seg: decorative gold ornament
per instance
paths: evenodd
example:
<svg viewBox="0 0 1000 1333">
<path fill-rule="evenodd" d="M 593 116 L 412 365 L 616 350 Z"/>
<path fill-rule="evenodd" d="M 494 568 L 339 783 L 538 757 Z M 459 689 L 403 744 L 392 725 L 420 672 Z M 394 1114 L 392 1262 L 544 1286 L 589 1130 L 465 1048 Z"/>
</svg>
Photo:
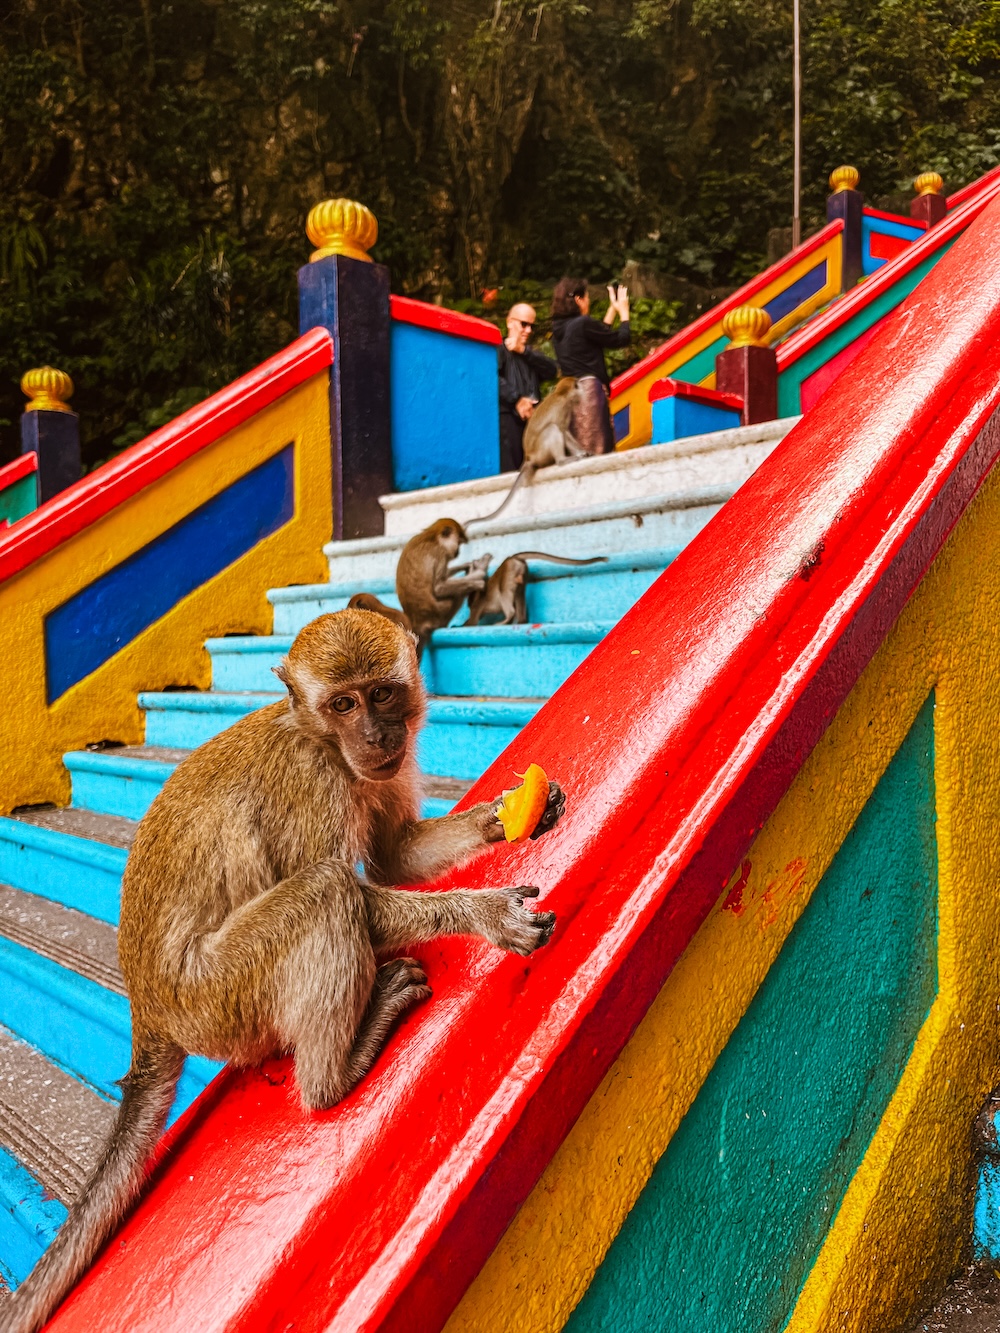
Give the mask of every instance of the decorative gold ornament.
<svg viewBox="0 0 1000 1333">
<path fill-rule="evenodd" d="M 21 390 L 30 400 L 24 410 L 29 411 L 43 410 L 48 411 L 73 412 L 66 401 L 73 394 L 74 388 L 72 380 L 66 373 L 48 366 L 44 366 L 27 371 L 21 381 Z"/>
<path fill-rule="evenodd" d="M 832 172 L 829 178 L 829 185 L 834 193 L 856 189 L 860 180 L 860 173 L 855 167 L 845 165 L 839 167 Z"/>
<path fill-rule="evenodd" d="M 731 347 L 756 346 L 767 346 L 767 334 L 771 327 L 771 319 L 765 310 L 754 306 L 744 305 L 729 311 L 722 320 L 723 333 L 729 338 Z"/>
<path fill-rule="evenodd" d="M 372 262 L 367 252 L 378 239 L 378 223 L 374 215 L 365 205 L 343 198 L 323 200 L 309 211 L 305 229 L 311 242 L 318 247 L 310 256 L 311 263 L 331 255 L 344 255 L 355 259 Z"/>
<path fill-rule="evenodd" d="M 913 187 L 918 196 L 929 195 L 937 195 L 941 193 L 944 187 L 944 181 L 940 174 L 933 172 L 923 172 L 913 180 Z"/>
</svg>

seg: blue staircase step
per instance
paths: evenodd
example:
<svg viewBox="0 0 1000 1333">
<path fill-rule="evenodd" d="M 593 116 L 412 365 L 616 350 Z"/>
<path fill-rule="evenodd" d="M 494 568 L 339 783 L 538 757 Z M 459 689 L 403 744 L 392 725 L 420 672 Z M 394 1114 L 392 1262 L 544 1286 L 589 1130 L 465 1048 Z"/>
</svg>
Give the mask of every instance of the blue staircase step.
<svg viewBox="0 0 1000 1333">
<path fill-rule="evenodd" d="M 120 816 L 138 821 L 144 816 L 150 804 L 187 751 L 171 751 L 157 747 L 128 748 L 123 747 L 96 751 L 71 752 L 63 755 L 63 761 L 72 776 L 72 805 L 76 808 Z M 157 751 L 174 756 L 170 758 L 160 758 Z"/>
<path fill-rule="evenodd" d="M 418 750 L 421 771 L 473 781 L 512 740 L 543 703 L 544 699 L 433 698 L 429 700 L 428 721 L 421 735 Z M 147 743 L 154 745 L 193 748 L 229 726 L 240 717 L 283 696 L 259 692 L 225 693 L 215 692 L 188 692 L 140 693 L 139 704 L 146 712 Z"/>
<path fill-rule="evenodd" d="M 437 695 L 506 697 L 551 695 L 582 662 L 614 625 L 610 620 L 584 623 L 505 625 L 448 628 L 434 632 L 429 651 L 429 673 Z"/>
<path fill-rule="evenodd" d="M 68 906 L 113 925 L 118 923 L 121 880 L 134 827 L 127 821 L 96 815 L 86 815 L 89 825 L 100 829 L 100 841 L 77 823 L 86 812 L 42 810 L 0 820 L 0 882 Z"/>
<path fill-rule="evenodd" d="M 398 607 L 393 578 L 375 578 L 361 583 L 328 583 L 312 585 L 297 585 L 269 590 L 266 596 L 274 608 L 273 631 L 275 635 L 294 636 L 306 624 L 321 615 L 345 609 L 351 596 L 360 592 L 372 593 L 388 605 Z"/>
</svg>

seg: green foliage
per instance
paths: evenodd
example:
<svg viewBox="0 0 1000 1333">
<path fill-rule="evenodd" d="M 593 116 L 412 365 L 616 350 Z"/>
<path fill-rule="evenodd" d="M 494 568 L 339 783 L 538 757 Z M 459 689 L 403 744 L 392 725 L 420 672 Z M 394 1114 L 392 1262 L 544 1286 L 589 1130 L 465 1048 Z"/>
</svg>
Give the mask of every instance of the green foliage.
<svg viewBox="0 0 1000 1333">
<path fill-rule="evenodd" d="M 133 6 L 66 6 L 59 0 L 11 0 L 0 20 L 0 461 L 15 452 L 23 370 L 48 360 L 73 375 L 90 465 L 279 349 L 297 332 L 295 270 L 309 254 L 302 224 L 312 203 L 338 193 L 364 200 L 380 219 L 376 257 L 392 267 L 394 289 L 499 317 L 513 299 L 528 299 L 546 316 L 552 283 L 563 273 L 583 273 L 597 288 L 633 261 L 702 287 L 731 288 L 763 266 L 769 228 L 788 225 L 791 208 L 791 7 L 786 0 L 195 0 L 140 0 Z M 953 190 L 1000 160 L 1000 0 L 816 0 L 804 9 L 804 221 L 807 229 L 822 222 L 828 172 L 843 161 L 857 165 L 870 200 L 905 208 L 913 174 L 936 168 Z M 681 317 L 676 301 L 635 301 L 633 348 L 616 355 L 616 369 L 672 332 Z M 483 307 L 482 292 L 495 287 L 495 305 Z"/>
</svg>

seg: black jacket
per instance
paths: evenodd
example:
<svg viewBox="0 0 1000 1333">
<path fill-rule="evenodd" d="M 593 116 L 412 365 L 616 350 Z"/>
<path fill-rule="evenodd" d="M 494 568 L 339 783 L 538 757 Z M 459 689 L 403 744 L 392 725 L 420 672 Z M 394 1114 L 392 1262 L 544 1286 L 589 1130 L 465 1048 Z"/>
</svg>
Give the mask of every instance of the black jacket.
<svg viewBox="0 0 1000 1333">
<path fill-rule="evenodd" d="M 524 396 L 536 401 L 540 399 L 540 382 L 557 378 L 558 370 L 555 361 L 528 347 L 524 353 L 513 353 L 502 342 L 498 348 L 499 396 L 501 409 L 513 413 L 516 403 Z"/>
<path fill-rule="evenodd" d="M 604 348 L 620 348 L 630 345 L 630 324 L 626 320 L 616 328 L 587 316 L 577 315 L 553 319 L 552 337 L 561 375 L 579 378 L 594 376 L 607 386 L 610 382 L 604 359 Z"/>
</svg>

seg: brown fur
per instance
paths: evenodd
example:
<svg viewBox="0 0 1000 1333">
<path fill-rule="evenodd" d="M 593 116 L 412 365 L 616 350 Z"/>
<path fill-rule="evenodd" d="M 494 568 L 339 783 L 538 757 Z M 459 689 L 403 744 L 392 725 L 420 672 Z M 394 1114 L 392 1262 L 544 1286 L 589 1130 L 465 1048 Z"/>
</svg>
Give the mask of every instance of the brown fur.
<svg viewBox="0 0 1000 1333">
<path fill-rule="evenodd" d="M 360 593 L 352 596 L 348 603 L 348 609 L 360 609 L 384 616 L 407 631 L 412 633 L 412 626 L 408 616 L 403 612 L 384 603 L 373 594 L 365 593 Z"/>
<path fill-rule="evenodd" d="M 316 619 L 300 632 L 279 672 L 290 697 L 251 714 L 195 751 L 171 776 L 140 825 L 123 881 L 119 950 L 132 1008 L 133 1060 L 109 1146 L 55 1241 L 0 1315 L 6 1333 L 35 1333 L 93 1258 L 141 1188 L 146 1161 L 163 1128 L 187 1051 L 246 1066 L 281 1052 L 294 1052 L 298 1089 L 305 1109 L 325 1109 L 344 1097 L 372 1065 L 395 1018 L 430 993 L 422 968 L 411 957 L 380 961 L 397 950 L 445 934 L 477 934 L 501 948 L 528 955 L 550 936 L 555 917 L 524 908 L 535 888 L 432 893 L 387 887 L 421 881 L 469 860 L 503 838 L 494 800 L 437 820 L 420 820 L 415 741 L 426 707 L 412 636 L 382 616 L 351 609 Z M 565 800 L 554 783 L 542 827 L 554 826 Z M 353 867 L 363 859 L 369 879 L 361 880 Z M 339 713 L 337 700 L 353 705 Z"/>
<path fill-rule="evenodd" d="M 527 624 L 527 613 L 525 587 L 528 571 L 527 561 L 531 559 L 566 565 L 582 566 L 606 561 L 607 557 L 595 557 L 583 559 L 572 559 L 535 551 L 527 551 L 508 556 L 491 576 L 482 592 L 470 594 L 468 599 L 470 614 L 466 623 L 470 626 L 478 626 L 484 617 L 499 617 L 502 624 Z"/>
<path fill-rule="evenodd" d="M 482 523 L 495 519 L 508 507 L 520 485 L 531 482 L 537 470 L 564 461 L 568 457 L 584 456 L 586 452 L 579 444 L 572 433 L 571 426 L 578 400 L 577 381 L 570 376 L 558 380 L 554 388 L 535 409 L 526 426 L 522 442 L 524 461 L 502 504 L 493 512 L 468 521 L 470 525 Z"/>
<path fill-rule="evenodd" d="M 464 528 L 454 519 L 442 518 L 410 539 L 401 553 L 396 572 L 396 590 L 400 603 L 418 639 L 418 659 L 435 629 L 446 627 L 461 608 L 467 594 L 484 589 L 490 556 L 450 569 L 448 563 L 456 558 L 461 545 L 468 541 Z M 465 577 L 459 577 L 464 569 Z"/>
</svg>

